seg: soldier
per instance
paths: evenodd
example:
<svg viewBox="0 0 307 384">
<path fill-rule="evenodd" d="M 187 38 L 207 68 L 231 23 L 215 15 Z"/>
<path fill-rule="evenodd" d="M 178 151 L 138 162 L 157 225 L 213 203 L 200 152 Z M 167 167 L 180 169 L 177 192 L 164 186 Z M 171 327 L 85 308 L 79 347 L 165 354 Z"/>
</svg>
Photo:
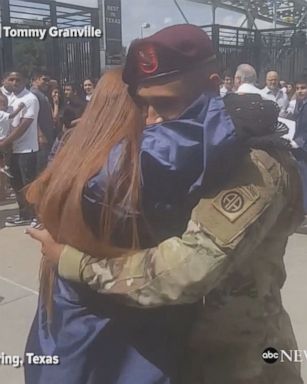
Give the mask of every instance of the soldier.
<svg viewBox="0 0 307 384">
<path fill-rule="evenodd" d="M 205 295 L 202 317 L 195 326 L 189 347 L 193 353 L 188 354 L 183 380 L 183 384 L 266 384 L 301 384 L 299 365 L 279 362 L 269 366 L 262 358 L 263 351 L 269 347 L 288 350 L 297 348 L 289 318 L 282 305 L 280 292 L 286 277 L 283 259 L 288 238 L 294 231 L 301 219 L 302 203 L 300 179 L 294 162 L 287 150 L 281 147 L 272 146 L 265 149 L 249 149 L 231 178 L 215 186 L 213 190 L 204 194 L 194 209 L 186 230 L 182 236 L 167 239 L 154 248 L 127 253 L 116 259 L 102 259 L 94 258 L 68 246 L 57 244 L 45 230 L 28 229 L 28 233 L 42 243 L 42 252 L 45 257 L 57 265 L 59 274 L 69 280 L 90 285 L 92 289 L 104 294 L 118 295 L 128 303 L 145 307 L 195 302 Z M 201 51 L 190 50 L 194 36 L 187 25 L 185 31 L 185 44 L 190 37 L 191 44 L 180 45 L 182 37 L 178 32 L 178 25 L 163 30 L 151 37 L 137 41 L 130 46 L 123 80 L 128 83 L 131 93 L 147 104 L 147 123 L 172 119 L 176 117 L 198 98 L 201 87 L 186 88 L 182 94 L 182 83 L 188 76 L 194 83 L 201 72 L 196 64 L 200 64 Z M 184 66 L 178 59 L 184 51 Z M 215 75 L 212 71 L 207 77 L 214 81 Z"/>
</svg>

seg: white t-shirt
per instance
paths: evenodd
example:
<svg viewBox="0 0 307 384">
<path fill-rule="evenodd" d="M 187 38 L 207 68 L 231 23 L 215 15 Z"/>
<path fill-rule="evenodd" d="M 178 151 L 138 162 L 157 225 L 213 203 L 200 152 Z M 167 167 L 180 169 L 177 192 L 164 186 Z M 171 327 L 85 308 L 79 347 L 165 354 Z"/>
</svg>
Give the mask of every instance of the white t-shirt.
<svg viewBox="0 0 307 384">
<path fill-rule="evenodd" d="M 23 108 L 19 114 L 13 119 L 12 124 L 12 130 L 19 125 L 22 118 L 34 119 L 30 125 L 24 134 L 13 142 L 13 153 L 25 153 L 36 152 L 39 150 L 38 137 L 38 126 L 37 121 L 39 109 L 39 103 L 37 98 L 29 91 L 26 88 L 13 98 L 10 105 L 15 111 L 21 103 L 25 103 L 25 108 Z"/>
<path fill-rule="evenodd" d="M 296 104 L 297 100 L 296 99 L 292 99 L 289 103 L 289 105 L 287 111 L 288 114 L 294 114 L 295 108 L 296 108 Z"/>
<path fill-rule="evenodd" d="M 280 89 L 277 90 L 276 94 L 274 94 L 272 90 L 271 90 L 267 87 L 266 87 L 262 89 L 261 94 L 263 98 L 264 99 L 273 101 L 277 103 L 280 109 L 280 113 L 281 117 L 285 117 L 286 113 L 289 103 L 287 94 L 286 94 Z"/>
<path fill-rule="evenodd" d="M 9 113 L 4 111 L 0 111 L 0 140 L 4 139 L 8 135 L 10 126 L 10 121 L 9 117 L 10 115 Z"/>
</svg>

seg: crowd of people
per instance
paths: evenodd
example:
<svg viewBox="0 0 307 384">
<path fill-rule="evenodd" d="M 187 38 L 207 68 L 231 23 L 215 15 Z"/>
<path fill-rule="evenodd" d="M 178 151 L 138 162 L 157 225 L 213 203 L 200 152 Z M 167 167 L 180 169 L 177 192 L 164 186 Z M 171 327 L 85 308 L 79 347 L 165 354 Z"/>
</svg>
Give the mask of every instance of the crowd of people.
<svg viewBox="0 0 307 384">
<path fill-rule="evenodd" d="M 298 79 L 294 82 L 288 82 L 281 80 L 277 71 L 275 70 L 268 70 L 265 77 L 265 86 L 261 88 L 258 81 L 256 70 L 250 65 L 242 64 L 237 69 L 235 74 L 228 70 L 224 72 L 220 90 L 220 94 L 223 98 L 227 94 L 236 92 L 239 93 L 241 92 L 257 94 L 261 95 L 264 99 L 273 101 L 277 103 L 280 109 L 280 116 L 292 119 L 295 119 L 296 105 L 297 100 L 301 100 L 307 96 L 302 93 L 302 88 L 307 86 L 305 82 L 307 79 Z"/>
<path fill-rule="evenodd" d="M 75 85 L 66 83 L 63 88 L 45 71 L 40 69 L 33 72 L 30 81 L 22 72 L 15 70 L 6 73 L 3 77 L 0 98 L 0 140 L 1 164 L 0 197 L 5 200 L 11 185 L 18 203 L 19 214 L 6 218 L 5 226 L 27 225 L 36 221 L 35 213 L 24 198 L 23 188 L 34 180 L 46 167 L 52 149 L 65 133 L 76 125 L 92 95 L 95 87 L 95 81 L 89 78 L 85 79 L 82 85 L 82 90 Z"/>
<path fill-rule="evenodd" d="M 25 89 L 25 80 L 19 72 L 11 72 L 4 78 L 2 92 L 13 96 L 11 104 L 19 120 L 0 143 L 13 144 L 12 157 L 15 168 L 8 169 L 16 180 L 17 167 L 24 185 L 35 177 L 24 172 L 42 147 L 40 172 L 22 196 L 16 187 L 18 203 L 34 211 L 40 223 L 40 228 L 28 228 L 27 233 L 41 243 L 42 259 L 38 307 L 27 341 L 26 352 L 41 356 L 56 356 L 60 364 L 33 365 L 25 363 L 25 384 L 40 384 L 62 382 L 66 384 L 269 384 L 303 384 L 299 363 L 285 361 L 267 365 L 262 354 L 268 347 L 296 351 L 297 345 L 289 317 L 283 306 L 280 292 L 287 276 L 283 260 L 288 238 L 304 220 L 302 181 L 305 177 L 298 164 L 304 163 L 305 135 L 303 86 L 302 80 L 297 81 L 297 128 L 292 140 L 283 139 L 277 119 L 286 113 L 286 96 L 274 71 L 268 72 L 266 89 L 259 91 L 255 69 L 246 64 L 239 65 L 233 80 L 229 75 L 221 90 L 216 57 L 211 40 L 201 28 L 190 24 L 167 27 L 151 36 L 134 41 L 129 48 L 124 68 L 106 72 L 99 81 L 90 103 L 84 112 L 73 85 L 66 84 L 64 110 L 61 117 L 58 88 L 47 91 L 48 76 L 33 76 L 32 91 Z M 45 168 L 57 125 L 62 135 L 62 122 L 66 128 L 75 126 L 68 138 L 57 143 L 57 152 Z M 46 125 L 35 128 L 42 102 L 46 104 L 53 123 L 52 140 Z"/>
</svg>

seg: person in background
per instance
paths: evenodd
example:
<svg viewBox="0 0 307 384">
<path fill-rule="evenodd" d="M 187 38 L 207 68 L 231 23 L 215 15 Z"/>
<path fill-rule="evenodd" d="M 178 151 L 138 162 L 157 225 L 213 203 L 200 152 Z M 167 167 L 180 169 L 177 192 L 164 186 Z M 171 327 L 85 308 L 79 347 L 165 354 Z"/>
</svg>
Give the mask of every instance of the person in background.
<svg viewBox="0 0 307 384">
<path fill-rule="evenodd" d="M 269 100 L 275 101 L 278 105 L 280 109 L 280 113 L 279 116 L 282 117 L 286 117 L 287 115 L 287 110 L 289 102 L 286 93 L 280 88 L 279 77 L 278 73 L 275 71 L 269 71 L 266 75 L 266 84 L 265 88 L 262 89 L 261 94 L 264 99 Z"/>
<path fill-rule="evenodd" d="M 10 124 L 12 119 L 16 117 L 19 113 L 25 106 L 22 102 L 13 112 L 9 113 L 8 110 L 8 98 L 0 90 L 0 142 L 5 139 L 8 135 L 10 130 Z M 9 172 L 9 168 L 7 165 L 7 159 L 8 151 L 0 151 L 0 200 L 6 197 L 6 192 L 8 184 L 7 183 L 7 177 L 11 178 L 12 177 Z"/>
<path fill-rule="evenodd" d="M 45 70 L 38 69 L 33 73 L 32 78 L 32 84 L 31 91 L 37 98 L 39 102 L 38 126 L 39 132 L 39 150 L 37 160 L 37 172 L 40 173 L 46 166 L 48 162 L 48 157 L 55 139 L 56 137 L 56 129 L 54 121 L 51 107 L 48 96 L 50 76 Z"/>
<path fill-rule="evenodd" d="M 49 87 L 52 88 L 60 88 L 60 86 L 58 80 L 54 79 L 50 79 L 49 82 Z"/>
<path fill-rule="evenodd" d="M 63 118 L 64 130 L 72 128 L 77 124 L 84 111 L 86 106 L 86 102 L 82 100 L 79 96 L 78 89 L 74 84 L 68 83 L 64 85 L 64 99 Z"/>
<path fill-rule="evenodd" d="M 296 107 L 294 113 L 294 118 L 296 122 L 296 129 L 294 137 L 292 142 L 291 142 L 293 150 L 292 151 L 298 163 L 302 181 L 303 187 L 304 209 L 305 220 L 302 224 L 297 230 L 298 233 L 302 233 L 307 234 L 307 75 L 302 74 L 295 82 L 296 92 Z"/>
<path fill-rule="evenodd" d="M 93 94 L 93 92 L 95 88 L 95 81 L 91 78 L 86 78 L 83 82 L 83 90 L 85 94 L 85 98 L 86 102 L 88 102 L 90 101 Z"/>
<path fill-rule="evenodd" d="M 11 184 L 15 192 L 20 214 L 16 217 L 10 217 L 6 219 L 5 226 L 11 226 L 26 225 L 30 224 L 34 215 L 30 205 L 26 201 L 22 191 L 25 186 L 34 180 L 37 174 L 37 154 L 39 149 L 38 138 L 38 123 L 39 103 L 37 97 L 32 93 L 26 89 L 26 77 L 19 71 L 15 70 L 10 72 L 6 75 L 5 82 L 8 86 L 8 89 L 12 89 L 13 95 L 11 99 L 10 105 L 13 109 L 17 109 L 20 104 L 24 102 L 25 108 L 12 120 L 12 129 L 8 136 L 0 143 L 0 149 L 3 150 L 12 147 L 12 153 L 10 157 L 10 171 L 12 175 Z"/>
<path fill-rule="evenodd" d="M 280 86 L 280 88 L 286 95 L 287 91 L 287 85 L 288 85 L 286 81 L 282 80 L 280 80 L 279 84 Z"/>
<path fill-rule="evenodd" d="M 287 86 L 286 94 L 287 94 L 289 102 L 290 101 L 294 99 L 296 99 L 296 88 L 294 83 L 288 83 Z"/>
<path fill-rule="evenodd" d="M 53 86 L 55 87 L 50 87 L 49 94 L 49 98 L 51 106 L 52 111 L 52 115 L 56 130 L 56 135 L 57 137 L 62 134 L 61 113 L 61 109 L 62 105 L 61 101 L 60 90 L 58 86 Z"/>
<path fill-rule="evenodd" d="M 295 111 L 296 103 L 296 93 L 295 84 L 293 83 L 288 83 L 287 86 L 287 95 L 289 102 L 289 104 L 287 110 L 287 118 L 288 118 L 292 119 Z"/>
<path fill-rule="evenodd" d="M 236 91 L 236 93 L 241 94 L 260 94 L 260 89 L 256 87 L 257 78 L 257 74 L 256 71 L 251 65 L 247 64 L 243 64 L 239 65 L 236 71 L 234 79 L 234 87 Z"/>
<path fill-rule="evenodd" d="M 234 92 L 233 88 L 234 84 L 233 73 L 232 75 L 231 71 L 225 71 L 223 77 L 223 85 L 220 90 L 220 96 L 223 97 L 230 93 L 232 93 Z"/>
<path fill-rule="evenodd" d="M 5 73 L 2 80 L 2 85 L 0 89 L 1 92 L 7 97 L 8 101 L 8 112 L 11 112 L 10 101 L 11 103 L 11 97 L 15 96 L 14 95 L 12 91 L 12 89 L 10 83 L 7 82 L 8 73 Z"/>
<path fill-rule="evenodd" d="M 6 95 L 4 95 L 0 90 L 0 141 L 4 140 L 8 135 L 10 130 L 10 120 L 14 119 L 25 106 L 25 104 L 21 102 L 15 110 L 10 113 L 8 111 L 8 99 Z"/>
<path fill-rule="evenodd" d="M 8 107 L 7 112 L 11 113 L 13 110 L 11 106 L 10 106 L 12 99 L 14 96 L 11 85 L 7 80 L 8 74 L 7 71 L 3 76 L 2 81 L 2 85 L 0 89 L 1 93 L 6 96 L 8 101 Z M 3 191 L 2 195 L 6 198 L 6 192 L 8 191 L 9 187 L 7 184 L 7 177 L 3 175 L 2 177 L 3 181 L 2 183 L 3 187 L 2 190 Z M 4 160 L 3 158 L 3 162 L 5 162 L 5 167 L 8 167 L 7 163 L 8 159 L 8 155 L 6 155 Z M 15 199 L 15 195 L 13 191 L 10 195 Z M 3 151 L 7 154 L 10 151 L 8 150 Z M 15 215 L 16 218 L 19 215 Z"/>
</svg>

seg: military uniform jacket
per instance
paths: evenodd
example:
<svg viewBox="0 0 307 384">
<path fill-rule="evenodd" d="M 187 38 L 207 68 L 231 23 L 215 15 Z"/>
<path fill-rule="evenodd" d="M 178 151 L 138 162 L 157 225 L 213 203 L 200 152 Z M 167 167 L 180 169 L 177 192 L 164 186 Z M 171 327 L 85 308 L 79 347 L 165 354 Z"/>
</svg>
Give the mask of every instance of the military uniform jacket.
<svg viewBox="0 0 307 384">
<path fill-rule="evenodd" d="M 264 348 L 272 345 L 294 349 L 296 345 L 291 326 L 282 307 L 280 292 L 286 277 L 283 259 L 288 236 L 292 234 L 302 219 L 302 200 L 300 179 L 294 161 L 287 151 L 253 149 L 246 154 L 233 178 L 222 187 L 204 196 L 193 210 L 188 226 L 182 237 L 174 237 L 166 240 L 153 249 L 130 252 L 117 259 L 99 260 L 66 246 L 61 256 L 58 269 L 61 276 L 70 280 L 85 283 L 100 293 L 117 295 L 132 305 L 155 306 L 195 302 L 205 295 L 205 303 L 202 316 L 191 340 L 191 348 L 201 350 L 197 354 L 204 361 L 191 368 L 192 375 L 200 377 L 197 383 L 224 383 L 227 376 L 227 383 L 301 383 L 297 369 L 292 378 L 291 367 L 289 372 L 276 371 L 272 377 L 266 373 L 260 357 Z M 223 368 L 224 376 L 219 378 L 220 351 L 224 351 Z M 195 382 L 189 377 L 189 383 Z"/>
<path fill-rule="evenodd" d="M 221 291 L 221 285 L 229 287 L 229 280 L 233 273 L 240 273 L 241 278 L 237 281 L 235 292 L 247 292 L 259 295 L 264 291 L 256 281 L 256 277 L 263 273 L 257 269 L 262 266 L 264 272 L 269 265 L 274 265 L 274 274 L 278 275 L 276 288 L 281 289 L 285 277 L 282 257 L 288 236 L 292 234 L 301 220 L 301 185 L 294 161 L 286 151 L 277 150 L 271 153 L 260 150 L 251 150 L 245 157 L 231 182 L 208 196 L 204 196 L 193 210 L 191 219 L 182 238 L 176 237 L 168 239 L 155 248 L 132 252 L 116 259 L 100 260 L 92 258 L 68 246 L 64 250 L 59 263 L 59 273 L 64 278 L 89 284 L 93 289 L 102 293 L 120 295 L 124 297 L 131 303 L 149 306 L 193 302 L 217 288 L 216 293 Z M 246 288 L 242 291 L 243 280 Z M 251 263 L 256 265 L 252 269 Z"/>
</svg>

